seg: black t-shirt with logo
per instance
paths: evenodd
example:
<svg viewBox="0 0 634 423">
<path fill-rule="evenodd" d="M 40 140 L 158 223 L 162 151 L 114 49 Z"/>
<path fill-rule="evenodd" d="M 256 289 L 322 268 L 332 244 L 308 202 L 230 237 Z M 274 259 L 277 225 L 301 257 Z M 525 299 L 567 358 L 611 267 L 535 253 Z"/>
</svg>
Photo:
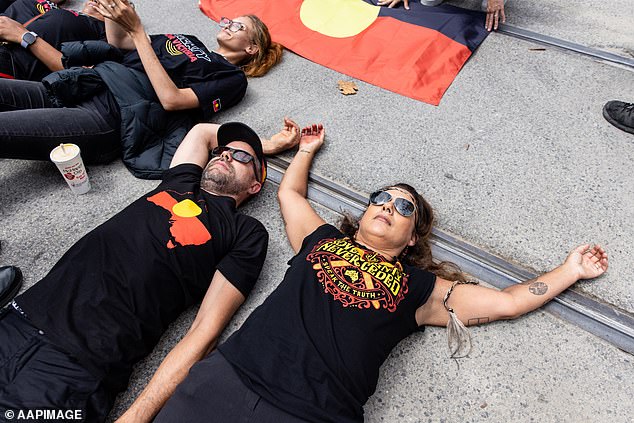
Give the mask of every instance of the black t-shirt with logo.
<svg viewBox="0 0 634 423">
<path fill-rule="evenodd" d="M 34 32 L 52 46 L 59 50 L 63 42 L 91 40 L 106 40 L 105 27 L 103 22 L 90 16 L 75 11 L 62 9 L 52 9 L 28 25 L 27 29 Z M 17 79 L 37 81 L 48 75 L 51 71 L 29 51 L 16 44 L 10 46 Z"/>
<path fill-rule="evenodd" d="M 125 387 L 133 364 L 149 353 L 169 324 L 185 309 L 203 298 L 217 269 L 245 296 L 250 292 L 259 274 L 265 258 L 268 239 L 267 231 L 258 220 L 237 212 L 233 198 L 212 195 L 200 189 L 201 167 L 191 164 L 184 164 L 170 169 L 159 186 L 89 233 L 71 247 L 44 278 L 15 300 L 35 326 L 45 331 L 49 339 L 71 353 L 98 376 L 105 377 L 110 389 L 119 390 Z"/>
<path fill-rule="evenodd" d="M 320 422 L 363 422 L 363 405 L 375 390 L 380 367 L 397 343 L 418 329 L 414 313 L 430 296 L 436 281 L 434 274 L 387 260 L 382 256 L 355 243 L 331 225 L 323 225 L 306 238 L 298 254 L 293 258 L 281 284 L 247 320 L 219 349 L 252 389 L 279 408 L 309 421 Z"/>
<path fill-rule="evenodd" d="M 238 103 L 244 96 L 247 86 L 246 76 L 240 68 L 232 64 L 219 54 L 209 51 L 204 44 L 194 36 L 177 34 L 150 35 L 153 49 L 162 65 L 178 88 L 191 88 L 198 98 L 203 119 L 209 121 L 215 113 L 228 108 Z M 144 71 L 140 58 L 136 51 L 130 51 L 125 57 L 122 63 L 140 71 Z"/>
<path fill-rule="evenodd" d="M 1 14 L 7 16 L 16 21 L 23 24 L 38 15 L 47 13 L 48 11 L 58 9 L 58 6 L 50 0 L 18 0 L 12 1 L 0 0 L 0 2 L 4 2 L 8 3 L 5 10 Z"/>
</svg>

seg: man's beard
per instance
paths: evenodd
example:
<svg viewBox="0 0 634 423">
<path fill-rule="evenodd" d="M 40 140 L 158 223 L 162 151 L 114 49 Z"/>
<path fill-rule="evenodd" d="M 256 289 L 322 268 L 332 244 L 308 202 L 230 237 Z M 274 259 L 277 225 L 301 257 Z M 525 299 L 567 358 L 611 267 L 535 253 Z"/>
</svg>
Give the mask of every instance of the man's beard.
<svg viewBox="0 0 634 423">
<path fill-rule="evenodd" d="M 201 179 L 201 188 L 210 192 L 221 195 L 237 195 L 246 192 L 250 185 L 250 181 L 241 181 L 236 178 L 235 171 L 231 163 L 227 163 L 228 167 L 228 173 L 221 172 L 217 168 L 213 167 L 212 168 L 211 163 L 204 169 Z"/>
</svg>

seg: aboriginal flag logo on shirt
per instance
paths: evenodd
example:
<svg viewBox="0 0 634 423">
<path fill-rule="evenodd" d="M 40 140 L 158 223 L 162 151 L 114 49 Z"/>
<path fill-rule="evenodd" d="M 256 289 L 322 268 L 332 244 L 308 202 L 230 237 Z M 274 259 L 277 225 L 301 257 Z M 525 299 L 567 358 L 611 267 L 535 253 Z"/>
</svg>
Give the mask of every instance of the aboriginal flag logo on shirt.
<svg viewBox="0 0 634 423">
<path fill-rule="evenodd" d="M 318 279 L 324 288 L 325 292 L 331 295 L 345 307 L 354 307 L 366 309 L 373 308 L 377 310 L 381 308 L 394 312 L 408 290 L 408 275 L 404 273 L 400 262 L 392 263 L 387 261 L 378 253 L 361 248 L 356 245 L 348 238 L 341 239 L 326 239 L 319 242 L 308 255 L 306 260 L 312 263 Z"/>
<path fill-rule="evenodd" d="M 184 54 L 191 62 L 195 62 L 200 59 L 209 62 L 211 62 L 209 55 L 200 47 L 195 44 L 191 39 L 184 35 L 180 34 L 164 34 L 167 38 L 165 46 L 167 52 L 172 56 L 176 56 Z"/>
<path fill-rule="evenodd" d="M 170 238 L 167 242 L 167 247 L 172 249 L 178 246 L 197 245 L 201 245 L 211 240 L 211 235 L 206 227 L 197 217 L 203 212 L 202 208 L 193 201 L 187 198 L 179 201 L 166 191 L 162 191 L 147 198 L 148 201 L 168 211 L 171 215 L 168 221 L 170 228 Z M 181 196 L 184 194 L 174 193 Z"/>
</svg>

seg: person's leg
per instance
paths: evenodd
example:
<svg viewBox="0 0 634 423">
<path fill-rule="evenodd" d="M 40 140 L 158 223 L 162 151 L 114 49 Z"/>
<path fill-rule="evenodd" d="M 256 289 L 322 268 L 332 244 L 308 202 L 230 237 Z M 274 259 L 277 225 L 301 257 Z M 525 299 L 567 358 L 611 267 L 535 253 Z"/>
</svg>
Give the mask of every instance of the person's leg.
<svg viewBox="0 0 634 423">
<path fill-rule="evenodd" d="M 0 158 L 36 160 L 49 160 L 49 152 L 60 143 L 72 143 L 80 146 L 82 158 L 85 163 L 106 163 L 117 157 L 120 151 L 120 130 L 118 120 L 101 116 L 94 107 L 86 107 L 82 105 L 75 107 L 56 108 L 50 101 L 43 84 L 30 81 L 4 80 L 0 78 Z"/>
<path fill-rule="evenodd" d="M 74 357 L 49 342 L 44 333 L 32 325 L 15 311 L 7 309 L 0 318 L 0 357 L 0 416 L 6 416 L 6 411 L 11 410 L 15 413 L 19 410 L 79 410 L 84 421 L 101 422 L 105 420 L 114 400 L 114 396 L 105 390 L 101 381 L 81 366 Z"/>
<path fill-rule="evenodd" d="M 273 406 L 247 387 L 242 381 L 232 366 L 218 351 L 214 351 L 207 357 L 193 366 L 185 380 L 179 385 L 174 393 L 166 403 L 154 420 L 155 423 L 180 421 L 208 423 L 305 423 L 305 421 L 287 413 Z"/>
</svg>

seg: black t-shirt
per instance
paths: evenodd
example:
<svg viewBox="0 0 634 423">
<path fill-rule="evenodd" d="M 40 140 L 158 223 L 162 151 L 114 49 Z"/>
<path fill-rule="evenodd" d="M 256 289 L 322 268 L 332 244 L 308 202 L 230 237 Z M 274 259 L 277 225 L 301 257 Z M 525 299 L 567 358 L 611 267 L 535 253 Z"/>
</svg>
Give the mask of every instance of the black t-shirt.
<svg viewBox="0 0 634 423">
<path fill-rule="evenodd" d="M 1 14 L 16 0 L 0 0 L 0 14 Z"/>
<path fill-rule="evenodd" d="M 201 300 L 208 288 L 215 271 L 219 270 L 242 294 L 248 295 L 260 272 L 266 253 L 268 234 L 260 221 L 237 212 L 233 198 L 212 195 L 200 189 L 201 167 L 191 164 L 184 164 L 170 169 L 159 186 L 86 235 L 71 248 L 44 278 L 15 300 L 35 326 L 44 330 L 52 341 L 70 352 L 98 376 L 103 377 L 112 389 L 119 390 L 125 387 L 132 365 L 150 352 L 168 325 L 186 308 Z"/>
<path fill-rule="evenodd" d="M 28 30 L 33 31 L 55 48 L 59 50 L 63 42 L 93 40 L 105 40 L 106 36 L 104 23 L 96 18 L 71 10 L 59 9 L 53 9 L 32 22 L 27 26 Z M 18 45 L 12 45 L 11 49 L 14 63 L 16 67 L 16 79 L 39 81 L 51 72 L 48 68 L 29 51 Z"/>
<path fill-rule="evenodd" d="M 38 15 L 47 13 L 48 11 L 58 9 L 57 5 L 51 1 L 47 0 L 16 0 L 12 2 L 9 0 L 10 5 L 7 6 L 2 15 L 7 16 L 16 21 L 23 24 Z M 0 0 L 1 1 L 7 1 L 5 0 Z"/>
<path fill-rule="evenodd" d="M 215 113 L 228 108 L 238 103 L 243 97 L 246 91 L 247 81 L 244 72 L 238 67 L 230 63 L 220 55 L 210 51 L 195 36 L 178 34 L 151 35 L 153 49 L 162 65 L 178 88 L 191 88 L 198 98 L 203 120 L 209 121 Z M 140 71 L 144 71 L 140 58 L 136 51 L 130 51 L 125 57 L 122 63 Z"/>
<path fill-rule="evenodd" d="M 402 268 L 399 262 L 393 263 L 351 241 L 331 225 L 323 225 L 305 239 L 299 253 L 293 258 L 281 284 L 230 338 L 218 348 L 252 389 L 279 408 L 309 421 L 322 422 L 358 422 L 363 420 L 363 405 L 375 390 L 380 366 L 400 340 L 419 329 L 415 319 L 415 310 L 426 302 L 435 284 L 435 275 L 410 266 Z"/>
</svg>

